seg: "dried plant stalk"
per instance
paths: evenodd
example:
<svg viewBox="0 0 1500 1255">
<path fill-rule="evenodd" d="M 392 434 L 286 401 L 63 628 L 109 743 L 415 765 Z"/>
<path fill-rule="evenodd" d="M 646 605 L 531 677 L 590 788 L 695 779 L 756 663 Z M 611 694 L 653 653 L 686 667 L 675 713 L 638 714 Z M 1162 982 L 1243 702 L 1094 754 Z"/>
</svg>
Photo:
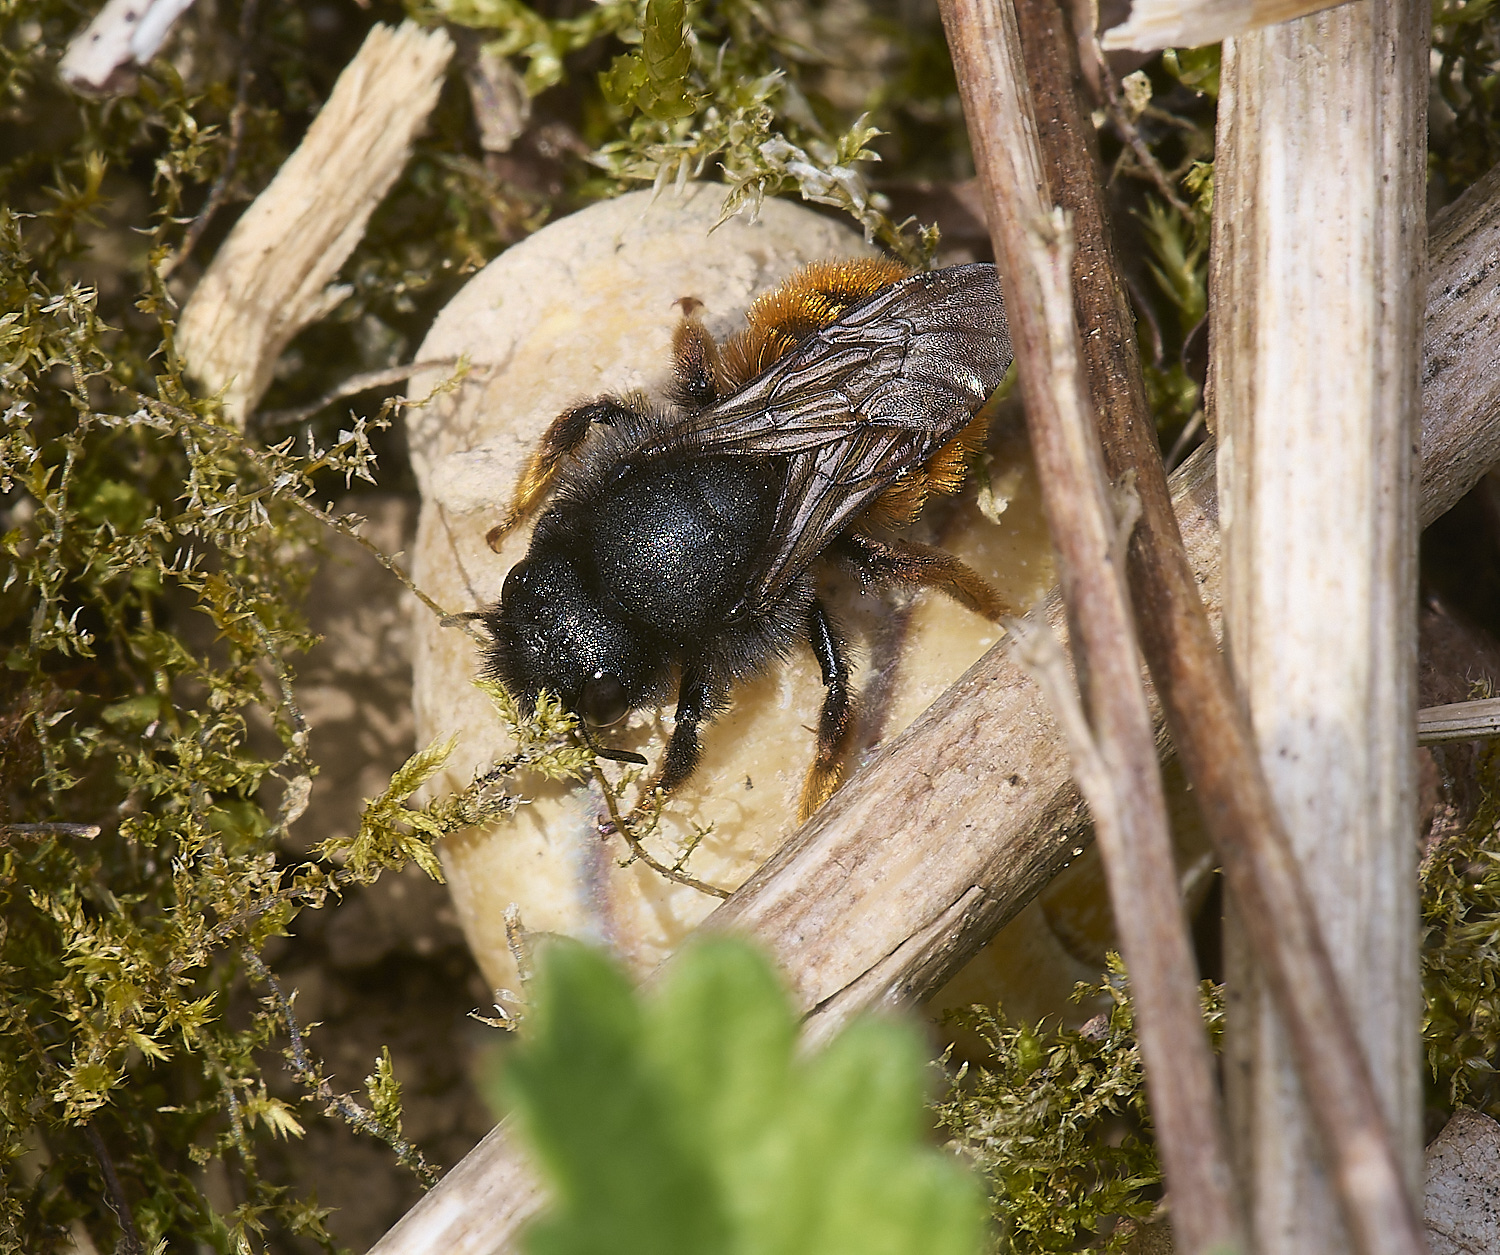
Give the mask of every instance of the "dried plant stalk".
<svg viewBox="0 0 1500 1255">
<path fill-rule="evenodd" d="M 1072 736 L 1075 771 L 1094 817 L 1121 946 L 1131 977 L 1150 1102 L 1172 1205 L 1177 1247 L 1190 1252 L 1241 1248 L 1242 1242 L 1213 1067 L 1198 1005 L 1195 964 L 1175 884 L 1171 846 L 1125 580 L 1124 546 L 1114 533 L 1096 424 L 1081 373 L 1079 337 L 1071 297 L 1071 234 L 1047 228 L 1054 202 L 1046 177 L 1015 15 L 1008 0 L 945 0 L 939 5 L 956 70 L 1002 283 L 1048 521 L 1055 547 L 1097 753 L 1085 756 Z M 1099 769 L 1078 770 L 1092 755 Z"/>
<path fill-rule="evenodd" d="M 1245 0 L 1133 0 L 1128 17 L 1125 22 L 1106 31 L 1101 41 L 1105 50 L 1128 49 L 1148 51 L 1171 47 L 1199 47 L 1264 27 L 1315 13 L 1336 6 L 1341 0 Z"/>
<path fill-rule="evenodd" d="M 1092 147 L 1093 129 L 1077 90 L 1076 47 L 1052 0 L 1017 0 L 1018 15 L 1049 176 L 1079 225 L 1080 255 L 1075 267 L 1079 324 L 1093 329 L 1085 347 L 1109 466 L 1116 477 L 1134 473 L 1142 514 L 1131 545 L 1131 577 L 1142 640 L 1175 745 L 1224 868 L 1227 885 L 1242 904 L 1249 946 L 1287 1025 L 1303 1087 L 1345 1208 L 1359 1212 L 1365 1203 L 1355 1185 L 1400 1197 L 1399 1172 L 1366 1060 L 1320 930 L 1314 901 L 1301 881 L 1289 837 L 1280 819 L 1251 732 L 1204 608 L 1173 516 L 1141 373 L 1132 312 L 1114 255 Z"/>
<path fill-rule="evenodd" d="M 1245 944 L 1231 946 L 1231 1028 L 1226 1038 L 1231 1103 L 1255 1249 L 1278 1252 L 1417 1252 L 1424 1244 L 1413 1200 L 1421 1149 L 1415 858 L 1415 708 L 1416 516 L 1412 456 L 1417 422 L 1427 14 L 1411 0 L 1362 0 L 1333 12 L 1262 31 L 1226 45 L 1216 168 L 1213 353 L 1224 547 L 1226 633 L 1278 812 L 1285 825 L 1366 1057 L 1392 1144 L 1387 1154 L 1323 1159 L 1293 1065 L 1288 1031 Z M 1345 1068 L 1308 1073 L 1306 1089 L 1345 1084 Z M 1265 903 L 1237 901 L 1237 914 L 1247 918 Z"/>
<path fill-rule="evenodd" d="M 1037 687 L 1001 645 L 981 659 L 902 735 L 892 740 L 710 919 L 714 926 L 754 936 L 773 955 L 808 1018 L 805 1034 L 813 1042 L 826 1039 L 861 1011 L 912 1004 L 941 987 L 1083 849 L 1087 836 L 1056 723 Z M 496 1128 L 374 1247 L 370 1255 L 492 1255 L 513 1250 L 520 1227 L 543 1202 L 518 1142 L 504 1123 Z M 1468 195 L 1433 223 L 1433 241 L 1463 239 L 1464 247 L 1433 251 L 1426 342 L 1429 348 L 1462 340 L 1467 357 L 1449 364 L 1451 374 L 1485 380 L 1500 357 L 1500 328 L 1491 301 L 1500 264 L 1500 202 Z M 1500 455 L 1500 412 L 1481 387 L 1433 390 L 1424 393 L 1422 518 L 1463 494 Z M 1220 617 L 1218 512 L 1211 447 L 1194 454 L 1172 477 L 1172 501 L 1191 570 L 1215 631 Z M 1066 634 L 1060 597 L 1054 594 L 1040 611 L 1054 632 Z"/>
<path fill-rule="evenodd" d="M 1215 1072 L 1198 1000 L 1196 966 L 1176 882 L 1172 845 L 1124 572 L 1125 543 L 1135 518 L 1117 524 L 1110 503 L 1097 429 L 1085 391 L 1069 276 L 1072 260 L 1072 237 L 1059 210 L 1047 230 L 1040 224 L 1027 233 L 1028 255 L 1010 257 L 1007 275 L 1024 266 L 1035 280 L 1008 283 L 1012 328 L 1022 380 L 1041 380 L 1026 390 L 1028 424 L 1052 536 L 1059 553 L 1061 582 L 1086 680 L 1090 718 L 1085 723 L 1081 706 L 1063 722 L 1079 787 L 1089 807 L 1103 859 L 1120 947 L 1130 972 L 1135 1018 L 1158 1145 L 1170 1194 L 1175 1248 L 1186 1252 L 1243 1250 Z M 1029 353 L 1017 306 L 1029 287 L 1041 298 L 1045 351 Z M 1062 677 L 1042 685 L 1058 714 L 1078 702 Z M 975 67 L 962 43 L 979 24 L 966 31 L 955 48 L 961 88 Z M 968 0 L 956 0 L 944 11 L 951 42 Z M 1012 198 L 1008 213 L 991 202 L 992 223 L 1032 206 Z M 986 187 L 991 198 L 1005 198 L 1009 190 L 1002 185 Z M 996 162 L 975 153 L 981 174 Z M 1022 640 L 1023 658 L 1038 651 Z M 994 230 L 997 237 L 1014 229 L 1009 223 Z M 966 107 L 981 105 L 966 90 Z"/>
<path fill-rule="evenodd" d="M 1496 461 L 1496 449 L 1486 441 L 1474 439 L 1466 423 L 1450 421 L 1459 414 L 1500 414 L 1500 371 L 1496 371 L 1496 310 L 1500 310 L 1500 169 L 1498 165 L 1432 221 L 1428 246 L 1428 279 L 1422 374 L 1422 460 L 1420 494 L 1421 524 L 1425 526 L 1450 509 Z"/>
<path fill-rule="evenodd" d="M 376 24 L 338 79 L 329 98 L 299 146 L 235 226 L 194 291 L 179 324 L 176 343 L 190 372 L 211 391 L 225 390 L 225 413 L 242 423 L 268 386 L 278 357 L 294 335 L 345 299 L 350 289 L 332 283 L 340 267 L 362 237 L 370 215 L 399 176 L 436 101 L 454 44 L 442 30 L 425 31 L 406 21 L 398 28 Z"/>
<path fill-rule="evenodd" d="M 1424 708 L 1418 712 L 1418 742 L 1425 745 L 1500 735 L 1500 699 L 1489 698 Z"/>
</svg>

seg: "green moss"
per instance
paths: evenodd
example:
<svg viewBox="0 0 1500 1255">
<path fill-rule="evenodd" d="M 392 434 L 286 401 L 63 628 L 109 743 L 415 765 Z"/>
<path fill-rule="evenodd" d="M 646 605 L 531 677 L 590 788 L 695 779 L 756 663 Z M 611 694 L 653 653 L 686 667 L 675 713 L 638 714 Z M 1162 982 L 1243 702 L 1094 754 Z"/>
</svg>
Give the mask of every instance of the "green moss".
<svg viewBox="0 0 1500 1255">
<path fill-rule="evenodd" d="M 1500 747 L 1491 746 L 1480 763 L 1480 777 L 1486 793 L 1477 814 L 1464 831 L 1428 853 L 1422 866 L 1424 1011 L 1422 1029 L 1428 1067 L 1429 1106 L 1446 1115 L 1459 1106 L 1470 1106 L 1500 1118 Z"/>
<path fill-rule="evenodd" d="M 956 1018 L 981 1038 L 992 1059 L 977 1068 L 961 1068 L 946 1099 L 936 1109 L 943 1126 L 987 1179 L 1000 1252 L 1123 1250 L 1132 1229 L 1115 1222 L 1148 1218 L 1160 1197 L 1161 1173 L 1151 1135 L 1142 1070 L 1123 967 L 1111 954 L 1109 972 L 1099 986 L 1079 985 L 1076 998 L 1108 995 L 1113 1006 L 1075 1031 L 1011 1024 L 999 1009 L 974 1008 Z M 1217 1037 L 1223 1010 L 1218 992 L 1205 985 L 1205 1015 Z"/>
</svg>

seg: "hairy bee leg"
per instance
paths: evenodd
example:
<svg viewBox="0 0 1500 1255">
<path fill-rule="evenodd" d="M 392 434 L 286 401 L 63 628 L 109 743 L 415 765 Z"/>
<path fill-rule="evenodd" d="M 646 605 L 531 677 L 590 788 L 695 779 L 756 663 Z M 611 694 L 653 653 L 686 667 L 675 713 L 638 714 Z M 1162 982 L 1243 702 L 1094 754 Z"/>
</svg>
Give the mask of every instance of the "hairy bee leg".
<svg viewBox="0 0 1500 1255">
<path fill-rule="evenodd" d="M 882 541 L 860 533 L 851 532 L 842 535 L 832 548 L 832 555 L 844 561 L 867 583 L 937 588 L 977 613 L 995 622 L 1011 611 L 994 588 L 962 561 L 939 549 L 903 541 Z"/>
<path fill-rule="evenodd" d="M 575 452 L 583 442 L 594 422 L 611 425 L 622 408 L 618 402 L 605 398 L 584 403 L 569 409 L 554 419 L 542 437 L 514 491 L 509 509 L 503 519 L 486 534 L 486 543 L 497 553 L 503 538 L 526 517 L 545 495 L 565 458 Z"/>
<path fill-rule="evenodd" d="M 712 707 L 712 691 L 707 673 L 696 667 L 686 667 L 679 690 L 674 729 L 668 743 L 661 771 L 653 787 L 667 793 L 672 792 L 690 777 L 697 766 L 700 756 L 699 725 L 708 715 Z"/>
<path fill-rule="evenodd" d="M 821 603 L 814 600 L 809 613 L 809 638 L 827 690 L 820 716 L 816 756 L 806 776 L 798 807 L 798 823 L 803 823 L 831 796 L 841 782 L 845 752 L 854 725 L 849 690 L 849 669 L 843 646 Z"/>
<path fill-rule="evenodd" d="M 701 409 L 718 400 L 721 393 L 721 368 L 718 345 L 712 335 L 687 306 L 689 298 L 684 298 L 684 316 L 673 335 L 673 382 L 670 395 L 676 403 L 688 409 Z"/>
</svg>

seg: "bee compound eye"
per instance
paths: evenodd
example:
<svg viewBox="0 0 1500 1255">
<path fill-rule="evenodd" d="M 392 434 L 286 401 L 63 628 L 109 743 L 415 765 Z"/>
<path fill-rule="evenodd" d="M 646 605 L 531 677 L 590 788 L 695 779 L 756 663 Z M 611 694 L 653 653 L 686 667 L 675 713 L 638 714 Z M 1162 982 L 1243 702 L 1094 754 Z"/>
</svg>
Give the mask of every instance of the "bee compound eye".
<svg viewBox="0 0 1500 1255">
<path fill-rule="evenodd" d="M 613 675 L 605 673 L 597 675 L 587 680 L 583 688 L 581 704 L 583 717 L 591 726 L 600 727 L 608 726 L 618 722 L 627 714 L 629 708 L 624 687 L 620 680 Z"/>
</svg>

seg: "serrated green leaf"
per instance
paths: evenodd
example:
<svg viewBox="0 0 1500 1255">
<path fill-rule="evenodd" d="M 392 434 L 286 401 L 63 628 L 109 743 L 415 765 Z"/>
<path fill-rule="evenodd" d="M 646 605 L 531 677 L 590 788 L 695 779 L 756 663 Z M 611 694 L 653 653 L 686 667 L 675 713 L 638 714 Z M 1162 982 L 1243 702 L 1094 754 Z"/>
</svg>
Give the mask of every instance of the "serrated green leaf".
<svg viewBox="0 0 1500 1255">
<path fill-rule="evenodd" d="M 508 1065 L 504 1086 L 557 1193 L 559 1204 L 527 1233 L 526 1248 L 533 1255 L 638 1255 L 696 1255 L 729 1250 L 727 1224 L 715 1185 L 701 1158 L 689 1153 L 670 1114 L 667 1086 L 644 1059 L 640 1008 L 625 976 L 609 961 L 578 943 L 560 939 L 547 946 L 535 983 L 536 1002 L 527 1022 L 532 1034 Z"/>
<path fill-rule="evenodd" d="M 851 1029 L 811 1062 L 796 1059 L 797 1018 L 767 961 L 742 941 L 720 938 L 693 946 L 679 956 L 644 1005 L 612 963 L 574 942 L 556 942 L 543 953 L 524 1045 L 506 1072 L 505 1086 L 554 1185 L 560 1202 L 527 1238 L 534 1255 L 657 1252 L 752 1255 L 977 1255 L 984 1213 L 976 1181 L 922 1143 L 923 1050 L 919 1033 L 907 1026 L 870 1022 Z"/>
</svg>

